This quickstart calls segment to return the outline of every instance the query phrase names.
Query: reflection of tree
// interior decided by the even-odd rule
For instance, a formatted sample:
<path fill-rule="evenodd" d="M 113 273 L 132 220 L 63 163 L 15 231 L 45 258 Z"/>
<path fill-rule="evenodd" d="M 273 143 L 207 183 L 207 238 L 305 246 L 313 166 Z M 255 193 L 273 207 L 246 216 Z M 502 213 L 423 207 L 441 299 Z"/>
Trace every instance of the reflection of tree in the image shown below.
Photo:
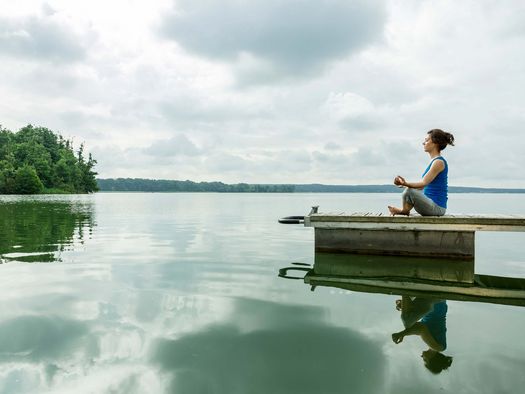
<path fill-rule="evenodd" d="M 68 200 L 18 199 L 11 199 L 6 201 L 0 201 L 0 254 L 4 255 L 4 259 L 30 262 L 35 261 L 56 261 L 55 252 L 60 252 L 75 241 L 83 242 L 87 230 L 90 234 L 94 224 L 93 209 L 90 203 Z"/>

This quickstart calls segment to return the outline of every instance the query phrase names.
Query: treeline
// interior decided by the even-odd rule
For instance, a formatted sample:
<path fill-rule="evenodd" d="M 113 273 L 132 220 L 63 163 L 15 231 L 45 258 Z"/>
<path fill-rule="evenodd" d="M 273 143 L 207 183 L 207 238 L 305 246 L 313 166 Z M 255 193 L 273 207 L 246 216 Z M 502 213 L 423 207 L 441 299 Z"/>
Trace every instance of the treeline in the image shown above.
<path fill-rule="evenodd" d="M 241 183 L 237 184 L 227 184 L 220 182 L 195 182 L 188 180 L 183 181 L 173 180 L 160 180 L 133 178 L 120 178 L 116 179 L 98 179 L 98 186 L 101 191 L 118 191 L 141 192 L 212 192 L 251 193 L 249 192 L 262 193 L 293 192 L 294 188 L 293 185 L 254 184 Z"/>
<path fill-rule="evenodd" d="M 294 192 L 305 192 L 314 193 L 318 192 L 323 193 L 398 193 L 403 190 L 393 185 L 334 185 L 312 184 L 298 184 L 294 186 Z M 475 187 L 453 186 L 449 186 L 447 190 L 451 193 L 525 193 L 525 189 L 515 188 L 487 188 Z"/>
<path fill-rule="evenodd" d="M 399 191 L 400 189 L 393 185 L 335 185 L 313 184 L 298 184 L 294 186 L 294 191 L 300 193 L 394 193 Z"/>
<path fill-rule="evenodd" d="M 249 184 L 245 183 L 233 184 L 227 184 L 220 182 L 195 182 L 188 180 L 184 181 L 170 180 L 161 180 L 134 178 L 120 178 L 116 179 L 99 179 L 97 180 L 100 191 L 145 192 L 235 192 L 248 193 L 252 192 L 267 193 L 400 193 L 402 190 L 393 185 L 334 185 L 312 184 Z M 448 192 L 455 193 L 525 193 L 525 189 L 484 188 L 472 187 L 450 186 Z"/>
<path fill-rule="evenodd" d="M 403 189 L 393 185 L 334 185 L 312 184 L 298 184 L 294 186 L 294 192 L 325 193 L 399 193 Z M 451 193 L 525 193 L 525 189 L 515 188 L 487 188 L 475 187 L 453 186 L 449 186 L 447 190 Z"/>
<path fill-rule="evenodd" d="M 16 133 L 0 127 L 0 194 L 27 194 L 50 193 L 90 193 L 98 190 L 94 168 L 96 161 L 90 154 L 84 158 L 84 147 L 82 143 L 78 150 L 74 151 L 72 141 L 65 139 L 60 135 L 46 128 L 29 125 L 22 128 Z"/>

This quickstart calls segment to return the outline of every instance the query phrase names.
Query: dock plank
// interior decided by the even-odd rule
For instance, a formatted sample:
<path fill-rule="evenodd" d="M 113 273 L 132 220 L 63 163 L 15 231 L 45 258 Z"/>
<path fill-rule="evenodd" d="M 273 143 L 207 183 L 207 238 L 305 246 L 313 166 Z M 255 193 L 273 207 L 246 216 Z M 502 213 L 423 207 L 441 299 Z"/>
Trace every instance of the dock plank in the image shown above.
<path fill-rule="evenodd" d="M 337 215 L 320 213 L 310 215 L 307 225 L 312 227 L 337 228 L 365 228 L 369 229 L 378 228 L 393 229 L 430 230 L 434 229 L 439 230 L 448 229 L 466 231 L 525 231 L 525 216 L 521 215 L 473 215 L 469 214 L 436 216 L 421 216 L 417 215 L 409 216 L 387 216 L 380 213 L 371 213 L 353 212 L 351 213 L 338 213 Z"/>

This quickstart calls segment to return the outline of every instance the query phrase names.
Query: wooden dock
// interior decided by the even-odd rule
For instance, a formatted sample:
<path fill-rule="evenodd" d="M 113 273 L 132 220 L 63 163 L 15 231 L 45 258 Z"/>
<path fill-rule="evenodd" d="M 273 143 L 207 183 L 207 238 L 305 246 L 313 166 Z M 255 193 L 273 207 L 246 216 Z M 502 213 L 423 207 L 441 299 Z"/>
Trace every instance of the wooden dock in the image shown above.
<path fill-rule="evenodd" d="M 473 259 L 475 250 L 475 231 L 525 231 L 525 216 L 511 215 L 447 215 L 439 217 L 431 216 L 389 216 L 371 213 L 312 213 L 304 218 L 304 225 L 315 229 L 315 252 L 335 252 L 344 253 L 431 257 L 466 259 Z"/>

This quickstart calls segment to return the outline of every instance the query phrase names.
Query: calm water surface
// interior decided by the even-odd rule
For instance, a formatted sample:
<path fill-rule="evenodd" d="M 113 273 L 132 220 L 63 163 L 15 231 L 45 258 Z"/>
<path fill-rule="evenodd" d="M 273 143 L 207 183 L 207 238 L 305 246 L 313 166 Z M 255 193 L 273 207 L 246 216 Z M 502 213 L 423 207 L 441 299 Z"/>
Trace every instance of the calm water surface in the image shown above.
<path fill-rule="evenodd" d="M 0 393 L 239 393 L 517 393 L 525 391 L 525 308 L 481 303 L 448 301 L 446 355 L 454 357 L 451 367 L 436 376 L 426 369 L 419 354 L 427 348 L 418 337 L 408 337 L 399 345 L 392 343 L 391 334 L 404 328 L 394 304 L 396 296 L 353 292 L 320 286 L 313 292 L 302 281 L 278 278 L 278 269 L 297 263 L 313 265 L 313 229 L 276 223 L 278 217 L 307 214 L 311 205 L 321 205 L 320 211 L 386 211 L 385 206 L 400 199 L 396 194 L 99 194 L 86 196 L 0 196 L 0 366 Z M 477 233 L 476 238 L 476 273 L 525 278 L 525 233 Z M 456 194 L 450 197 L 449 213 L 525 213 L 525 195 Z"/>

